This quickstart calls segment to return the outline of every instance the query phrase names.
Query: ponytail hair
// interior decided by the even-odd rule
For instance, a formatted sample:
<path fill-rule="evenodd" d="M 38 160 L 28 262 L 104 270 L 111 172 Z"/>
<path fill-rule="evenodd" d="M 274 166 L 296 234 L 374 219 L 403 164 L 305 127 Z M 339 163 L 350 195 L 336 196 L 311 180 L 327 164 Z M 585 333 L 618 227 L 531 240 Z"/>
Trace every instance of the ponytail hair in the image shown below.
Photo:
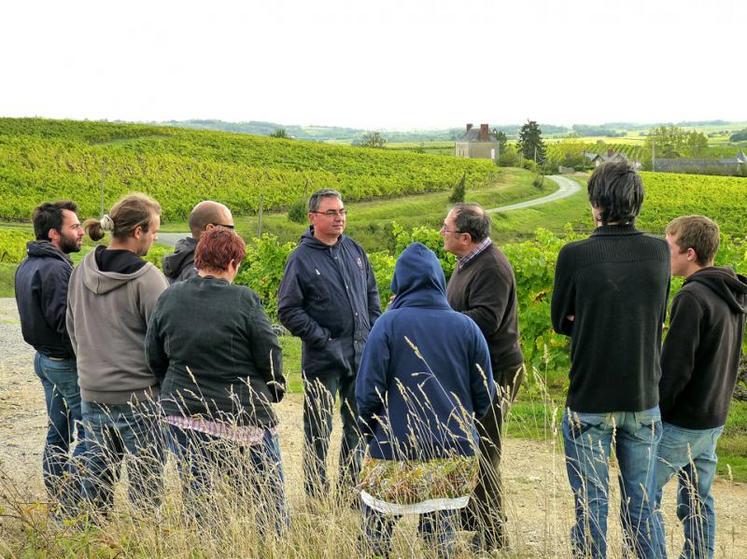
<path fill-rule="evenodd" d="M 113 237 L 119 240 L 126 240 L 139 225 L 144 231 L 148 231 L 152 218 L 161 212 L 160 204 L 145 194 L 134 193 L 126 196 L 118 201 L 112 208 L 109 214 L 105 214 L 101 219 L 90 218 L 84 222 L 84 228 L 92 240 L 97 241 L 103 239 L 105 231 L 110 231 Z"/>

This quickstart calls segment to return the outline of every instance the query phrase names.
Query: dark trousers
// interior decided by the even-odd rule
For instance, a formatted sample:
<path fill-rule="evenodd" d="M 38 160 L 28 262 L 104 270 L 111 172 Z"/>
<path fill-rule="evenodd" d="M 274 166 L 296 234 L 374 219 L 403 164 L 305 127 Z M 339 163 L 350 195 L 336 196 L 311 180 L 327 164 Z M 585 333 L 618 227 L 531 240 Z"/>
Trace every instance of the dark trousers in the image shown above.
<path fill-rule="evenodd" d="M 343 435 L 340 451 L 338 489 L 352 489 L 357 482 L 362 458 L 362 444 L 356 421 L 355 376 L 337 376 L 306 378 L 304 384 L 304 409 L 303 418 L 305 442 L 304 451 L 304 471 L 305 489 L 308 496 L 321 497 L 329 495 L 329 482 L 326 463 L 331 433 L 335 399 L 339 392 Z"/>
<path fill-rule="evenodd" d="M 500 463 L 502 450 L 501 435 L 503 422 L 511 403 L 515 399 L 524 375 L 523 365 L 495 371 L 494 376 L 497 387 L 491 406 L 487 413 L 477 424 L 479 439 L 480 461 L 478 482 L 467 507 L 461 510 L 461 518 L 463 529 L 476 532 L 476 543 L 483 549 L 500 549 L 507 545 L 506 518 L 503 508 L 502 487 L 500 472 Z"/>
<path fill-rule="evenodd" d="M 458 517 L 457 510 L 443 510 L 419 515 L 418 532 L 425 541 L 427 554 L 440 558 L 447 558 L 452 556 Z M 381 513 L 363 504 L 363 524 L 365 540 L 362 551 L 364 556 L 383 557 L 389 557 L 391 552 L 392 534 L 400 516 Z"/>
<path fill-rule="evenodd" d="M 169 447 L 177 459 L 177 466 L 181 478 L 183 495 L 187 512 L 193 517 L 209 522 L 216 517 L 216 507 L 220 508 L 220 499 L 215 498 L 216 487 L 230 490 L 236 499 L 236 507 L 248 506 L 256 516 L 258 529 L 261 534 L 268 534 L 273 530 L 279 534 L 287 527 L 288 523 L 284 484 L 284 477 L 278 437 L 266 429 L 261 443 L 249 446 L 196 431 L 168 424 L 167 431 Z"/>

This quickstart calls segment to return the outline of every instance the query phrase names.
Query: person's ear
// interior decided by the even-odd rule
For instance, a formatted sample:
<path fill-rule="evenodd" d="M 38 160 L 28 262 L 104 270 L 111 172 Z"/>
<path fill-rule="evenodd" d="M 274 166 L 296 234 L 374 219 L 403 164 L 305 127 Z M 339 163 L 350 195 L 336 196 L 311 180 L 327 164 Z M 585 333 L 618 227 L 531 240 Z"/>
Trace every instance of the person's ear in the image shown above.
<path fill-rule="evenodd" d="M 139 224 L 133 231 L 133 236 L 136 240 L 140 241 L 143 236 L 144 230 L 143 232 L 143 227 Z"/>
<path fill-rule="evenodd" d="M 698 256 L 695 250 L 691 247 L 690 246 L 687 250 L 687 260 L 691 262 L 695 262 L 698 260 Z"/>

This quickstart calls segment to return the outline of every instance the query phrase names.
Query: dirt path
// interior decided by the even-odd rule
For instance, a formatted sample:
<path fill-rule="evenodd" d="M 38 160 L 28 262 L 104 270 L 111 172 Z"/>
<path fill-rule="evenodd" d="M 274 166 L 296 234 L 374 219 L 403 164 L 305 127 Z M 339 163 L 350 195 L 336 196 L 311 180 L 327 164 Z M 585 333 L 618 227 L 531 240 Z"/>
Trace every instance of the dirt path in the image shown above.
<path fill-rule="evenodd" d="M 552 557 L 568 555 L 568 532 L 573 518 L 571 497 L 567 485 L 562 450 L 554 441 L 540 442 L 509 438 L 505 443 L 504 480 L 508 494 L 507 504 L 513 548 L 520 557 Z M 43 495 L 40 467 L 40 457 L 46 422 L 41 386 L 33 372 L 32 364 L 33 350 L 22 341 L 14 299 L 0 299 L 0 452 L 0 467 L 18 486 L 38 496 Z M 747 537 L 743 536 L 747 522 L 747 486 L 718 479 L 714 489 L 717 501 L 718 525 L 718 557 L 733 558 L 747 557 Z M 290 395 L 278 407 L 281 423 L 281 438 L 290 504 L 301 501 L 302 396 Z M 681 539 L 674 515 L 673 483 L 669 485 L 664 504 L 670 542 L 677 547 Z M 610 557 L 619 557 L 620 535 L 615 513 L 616 505 L 610 505 Z M 616 484 L 612 483 L 613 501 L 618 502 Z M 336 449 L 332 448 L 331 455 L 336 457 Z M 334 432 L 339 436 L 339 423 Z"/>

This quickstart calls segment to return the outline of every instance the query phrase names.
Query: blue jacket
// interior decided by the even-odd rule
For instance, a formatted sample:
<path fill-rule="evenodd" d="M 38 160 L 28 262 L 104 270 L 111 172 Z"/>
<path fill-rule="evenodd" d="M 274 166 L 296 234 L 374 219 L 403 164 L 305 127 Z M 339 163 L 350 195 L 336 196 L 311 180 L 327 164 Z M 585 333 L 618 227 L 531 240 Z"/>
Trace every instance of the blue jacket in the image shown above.
<path fill-rule="evenodd" d="M 329 246 L 316 239 L 310 228 L 302 237 L 299 245 L 289 257 L 278 292 L 278 314 L 281 322 L 293 335 L 302 338 L 302 365 L 305 377 L 334 376 L 353 376 L 357 370 L 365 343 L 372 325 L 381 312 L 378 291 L 370 264 L 363 248 L 344 234 L 335 245 Z"/>
<path fill-rule="evenodd" d="M 356 398 L 361 428 L 368 442 L 370 454 L 376 458 L 395 460 L 435 458 L 453 453 L 471 456 L 477 444 L 474 417 L 482 417 L 488 410 L 494 391 L 494 385 L 488 348 L 484 337 L 472 319 L 451 309 L 446 299 L 444 274 L 434 253 L 420 243 L 412 243 L 401 255 L 396 263 L 392 286 L 396 298 L 387 311 L 378 319 L 371 332 L 365 349 L 356 384 Z"/>
<path fill-rule="evenodd" d="M 15 295 L 20 317 L 23 339 L 39 352 L 49 356 L 70 358 L 75 357 L 66 328 L 66 317 L 68 284 L 73 268 L 72 263 L 68 256 L 47 241 L 32 241 L 27 244 L 27 258 L 22 261 L 15 273 Z"/>

